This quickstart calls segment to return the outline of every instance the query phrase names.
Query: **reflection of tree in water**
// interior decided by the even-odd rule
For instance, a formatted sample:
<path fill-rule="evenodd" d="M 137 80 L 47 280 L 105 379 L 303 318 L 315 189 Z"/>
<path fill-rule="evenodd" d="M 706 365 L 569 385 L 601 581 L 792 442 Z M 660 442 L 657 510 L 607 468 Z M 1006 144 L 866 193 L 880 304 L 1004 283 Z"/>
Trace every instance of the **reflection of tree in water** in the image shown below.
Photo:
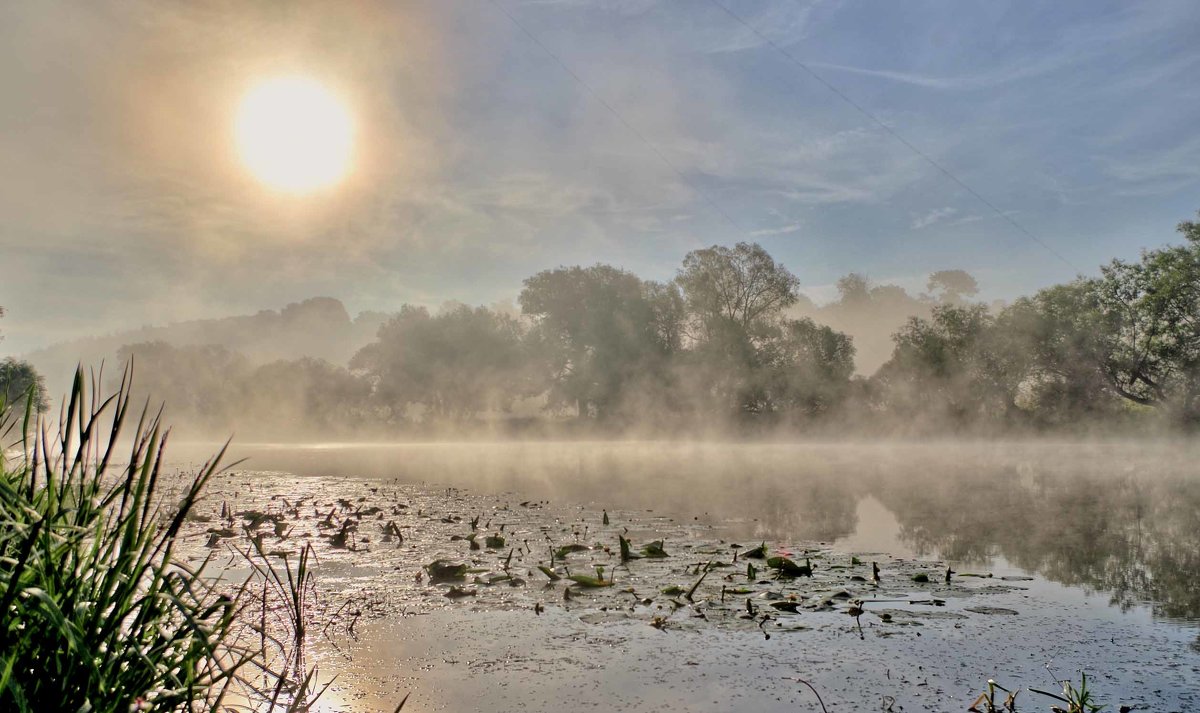
<path fill-rule="evenodd" d="M 1158 616 L 1200 619 L 1200 482 L 1195 467 L 1198 451 L 1194 447 L 1043 445 L 1025 443 L 944 445 L 680 446 L 653 444 L 617 448 L 610 444 L 491 448 L 416 449 L 404 452 L 402 476 L 410 482 L 431 481 L 581 503 L 600 503 L 610 508 L 649 509 L 670 516 L 741 520 L 751 531 L 736 535 L 779 543 L 800 540 L 831 541 L 853 534 L 859 526 L 856 504 L 868 494 L 878 499 L 900 522 L 900 539 L 912 549 L 947 559 L 964 569 L 998 556 L 1052 581 L 1104 591 L 1122 608 L 1146 601 Z M 389 478 L 398 476 L 396 450 L 367 450 L 354 456 L 344 451 L 304 451 L 304 456 L 267 463 L 262 452 L 255 454 L 260 467 L 327 475 L 372 473 Z"/>
<path fill-rule="evenodd" d="M 901 539 L 919 551 L 932 553 L 955 562 L 978 563 L 998 554 L 1017 566 L 1057 582 L 1109 592 L 1113 604 L 1125 609 L 1147 602 L 1157 617 L 1192 618 L 1200 617 L 1200 588 L 1195 581 L 1200 569 L 1200 483 L 1185 474 L 1132 472 L 1123 475 L 1101 474 L 1077 466 L 1053 464 L 1024 468 L 1011 464 L 989 467 L 973 464 L 952 474 L 932 469 L 882 482 L 877 495 L 901 522 Z"/>
<path fill-rule="evenodd" d="M 758 493 L 757 502 L 761 504 L 759 513 L 762 536 L 769 539 L 790 540 L 794 539 L 827 542 L 851 535 L 858 527 L 857 503 L 859 496 L 846 479 L 835 474 L 807 478 L 794 483 L 784 484 L 774 479 Z"/>

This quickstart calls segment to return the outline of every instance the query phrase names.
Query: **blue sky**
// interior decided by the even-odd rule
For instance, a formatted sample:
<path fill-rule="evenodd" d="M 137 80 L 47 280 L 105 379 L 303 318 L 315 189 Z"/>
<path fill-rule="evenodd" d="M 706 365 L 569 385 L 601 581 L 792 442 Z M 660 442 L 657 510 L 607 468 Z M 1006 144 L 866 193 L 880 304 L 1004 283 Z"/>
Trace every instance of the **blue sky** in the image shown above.
<path fill-rule="evenodd" d="M 798 275 L 809 295 L 826 300 L 837 277 L 855 271 L 917 290 L 932 270 L 963 267 L 978 276 L 986 298 L 1010 298 L 1176 239 L 1172 228 L 1200 207 L 1200 2 L 828 2 L 719 0 L 752 31 L 711 0 L 417 0 L 401 3 L 148 3 L 10 3 L 0 9 L 0 293 L 4 352 L 18 352 L 65 338 L 178 319 L 252 312 L 315 295 L 339 296 L 353 312 L 452 299 L 487 304 L 516 297 L 522 277 L 561 264 L 613 263 L 655 279 L 669 279 L 686 251 L 715 243 L 757 240 Z M 306 198 L 278 196 L 250 180 L 232 151 L 230 123 L 237 99 L 257 78 L 300 71 L 327 82 L 345 96 L 361 125 L 354 171 L 343 186 Z M 1045 242 L 1066 262 L 1020 231 L 788 59 L 786 51 Z"/>

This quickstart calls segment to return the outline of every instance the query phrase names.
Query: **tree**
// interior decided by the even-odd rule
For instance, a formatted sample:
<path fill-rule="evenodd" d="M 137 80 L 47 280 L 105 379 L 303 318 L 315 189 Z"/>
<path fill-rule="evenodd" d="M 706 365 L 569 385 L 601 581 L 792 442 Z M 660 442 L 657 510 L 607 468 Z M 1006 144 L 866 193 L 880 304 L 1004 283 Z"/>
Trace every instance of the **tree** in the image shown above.
<path fill-rule="evenodd" d="M 526 280 L 519 298 L 522 313 L 534 321 L 530 336 L 536 354 L 540 355 L 549 378 L 551 402 L 574 405 L 578 416 L 606 417 L 618 408 L 629 387 L 665 380 L 669 357 L 681 347 L 682 335 L 683 300 L 676 286 L 644 281 L 628 272 L 604 264 L 586 268 L 577 266 L 544 271 Z"/>
<path fill-rule="evenodd" d="M 778 336 L 769 343 L 767 364 L 764 370 L 763 393 L 768 408 L 775 411 L 788 411 L 810 417 L 825 415 L 836 408 L 846 397 L 854 369 L 854 348 L 851 338 L 826 326 L 818 325 L 810 319 L 786 320 L 781 326 Z"/>
<path fill-rule="evenodd" d="M 1108 328 L 1105 339 L 1101 344 L 1100 365 L 1116 392 L 1134 403 L 1163 408 L 1185 421 L 1200 420 L 1200 223 L 1184 222 L 1177 227 L 1187 242 L 1183 245 L 1143 252 L 1140 262 L 1132 263 L 1116 260 L 1104 268 L 1102 279 L 1095 283 L 1097 304 L 1102 320 Z"/>
<path fill-rule="evenodd" d="M 1034 297 L 1018 301 L 1012 309 L 1020 315 L 1035 364 L 1043 405 L 1060 409 L 1100 410 L 1111 395 L 1142 407 L 1158 409 L 1183 422 L 1200 422 L 1200 223 L 1184 222 L 1178 228 L 1186 244 L 1143 252 L 1139 262 L 1114 261 L 1103 268 L 1100 278 L 1084 278 L 1040 291 Z"/>
<path fill-rule="evenodd" d="M 244 423 L 241 427 L 283 436 L 307 435 L 326 436 L 332 433 L 344 433 L 365 425 L 370 414 L 369 401 L 371 386 L 367 379 L 353 374 L 345 368 L 320 359 L 305 357 L 294 360 L 279 360 L 258 366 L 247 374 L 238 416 Z"/>
<path fill-rule="evenodd" d="M 784 310 L 798 302 L 799 279 L 770 256 L 760 245 L 739 242 L 732 248 L 717 246 L 690 252 L 685 257 L 676 279 L 682 291 L 689 311 L 697 323 L 700 339 L 708 339 L 732 325 L 752 339 L 776 319 Z"/>
<path fill-rule="evenodd" d="M 46 387 L 43 376 L 38 373 L 30 363 L 9 357 L 0 362 L 0 408 L 10 408 L 18 418 L 23 418 L 30 396 L 35 412 L 40 413 L 46 411 L 49 405 Z"/>
<path fill-rule="evenodd" d="M 403 417 L 409 403 L 424 408 L 424 417 L 436 420 L 466 421 L 486 410 L 501 410 L 508 407 L 513 397 L 521 393 L 525 382 L 526 355 L 523 350 L 521 325 L 514 318 L 480 307 L 451 304 L 432 317 L 425 308 L 404 305 L 399 314 L 381 326 L 376 341 L 362 348 L 350 361 L 351 369 L 364 373 L 372 383 L 376 398 L 389 409 L 394 417 Z"/>
<path fill-rule="evenodd" d="M 978 284 L 974 277 L 962 269 L 935 271 L 929 277 L 927 284 L 927 289 L 934 293 L 941 302 L 953 304 L 961 304 L 968 298 L 973 297 L 979 293 Z"/>
<path fill-rule="evenodd" d="M 882 388 L 886 407 L 897 415 L 926 415 L 950 425 L 961 424 L 980 417 L 991 418 L 1014 415 L 1017 410 L 1016 399 L 1024 371 L 1024 356 L 1008 342 L 984 305 L 959 306 L 944 304 L 933 308 L 930 319 L 913 318 L 894 336 L 895 348 L 892 358 L 881 368 L 874 378 Z"/>
<path fill-rule="evenodd" d="M 1120 401 L 1101 365 L 1107 346 L 1109 328 L 1098 306 L 1095 280 L 1079 279 L 1072 282 L 1043 289 L 1031 297 L 1020 298 L 1002 312 L 1000 319 L 1010 347 L 1024 353 L 1027 359 L 1027 370 L 1022 385 L 1025 392 L 1023 399 L 1037 420 L 1068 423 L 1083 417 L 1110 416 Z"/>
<path fill-rule="evenodd" d="M 134 400 L 163 404 L 177 422 L 214 431 L 230 430 L 243 400 L 242 388 L 250 368 L 244 356 L 223 346 L 213 344 L 176 346 L 160 341 L 124 345 L 118 350 L 119 374 L 132 360 L 134 367 Z"/>
<path fill-rule="evenodd" d="M 786 267 L 777 263 L 760 245 L 741 242 L 732 247 L 716 246 L 691 252 L 686 255 L 675 281 L 681 289 L 686 308 L 690 350 L 684 368 L 687 382 L 694 385 L 701 409 L 733 414 L 769 412 L 775 408 L 765 381 L 772 357 L 769 344 L 780 337 L 784 310 L 797 303 L 799 281 Z"/>

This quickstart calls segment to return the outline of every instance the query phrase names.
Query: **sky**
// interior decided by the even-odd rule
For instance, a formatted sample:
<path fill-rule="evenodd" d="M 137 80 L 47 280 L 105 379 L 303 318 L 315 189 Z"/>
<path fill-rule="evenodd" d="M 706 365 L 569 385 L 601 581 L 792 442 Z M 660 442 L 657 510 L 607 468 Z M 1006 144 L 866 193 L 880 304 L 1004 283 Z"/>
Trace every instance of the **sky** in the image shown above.
<path fill-rule="evenodd" d="M 799 277 L 804 291 L 818 301 L 830 299 L 837 277 L 853 271 L 919 291 L 932 270 L 962 268 L 977 276 L 985 299 L 1009 299 L 1176 240 L 1174 226 L 1200 208 L 1200 3 L 1069 1 L 535 0 L 410 0 L 406 2 L 45 2 L 0 4 L 0 307 L 0 353 L 18 353 L 69 338 L 185 319 L 251 313 L 317 295 L 340 297 L 352 312 L 449 301 L 486 304 L 515 299 L 525 276 L 561 265 L 610 263 L 653 279 L 670 280 L 687 250 L 744 240 L 759 242 Z M 342 97 L 357 126 L 351 171 L 338 185 L 299 197 L 259 184 L 237 157 L 233 126 L 238 101 L 255 83 L 280 74 L 312 76 Z"/>

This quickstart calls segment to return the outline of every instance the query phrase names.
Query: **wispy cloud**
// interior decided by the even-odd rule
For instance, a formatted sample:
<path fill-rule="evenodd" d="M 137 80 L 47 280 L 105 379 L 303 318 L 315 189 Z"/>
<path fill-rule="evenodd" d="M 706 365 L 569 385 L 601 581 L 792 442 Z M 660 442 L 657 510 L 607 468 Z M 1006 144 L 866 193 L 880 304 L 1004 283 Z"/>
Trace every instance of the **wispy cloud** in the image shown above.
<path fill-rule="evenodd" d="M 777 227 L 755 230 L 749 233 L 750 237 L 756 238 L 767 237 L 790 234 L 800 231 L 804 226 L 800 223 L 792 223 L 794 224 L 785 225 Z"/>
<path fill-rule="evenodd" d="M 952 207 L 943 207 L 934 209 L 922 215 L 914 217 L 910 225 L 913 230 L 919 230 L 930 226 L 954 215 L 959 211 Z"/>
<path fill-rule="evenodd" d="M 743 52 L 760 48 L 767 44 L 763 38 L 782 46 L 790 45 L 804 39 L 808 34 L 815 12 L 819 9 L 833 10 L 840 3 L 827 0 L 810 0 L 804 2 L 792 1 L 772 5 L 750 17 L 734 11 L 752 30 L 722 12 L 717 17 L 727 22 L 718 25 L 714 38 L 706 45 L 706 51 L 715 54 Z"/>

